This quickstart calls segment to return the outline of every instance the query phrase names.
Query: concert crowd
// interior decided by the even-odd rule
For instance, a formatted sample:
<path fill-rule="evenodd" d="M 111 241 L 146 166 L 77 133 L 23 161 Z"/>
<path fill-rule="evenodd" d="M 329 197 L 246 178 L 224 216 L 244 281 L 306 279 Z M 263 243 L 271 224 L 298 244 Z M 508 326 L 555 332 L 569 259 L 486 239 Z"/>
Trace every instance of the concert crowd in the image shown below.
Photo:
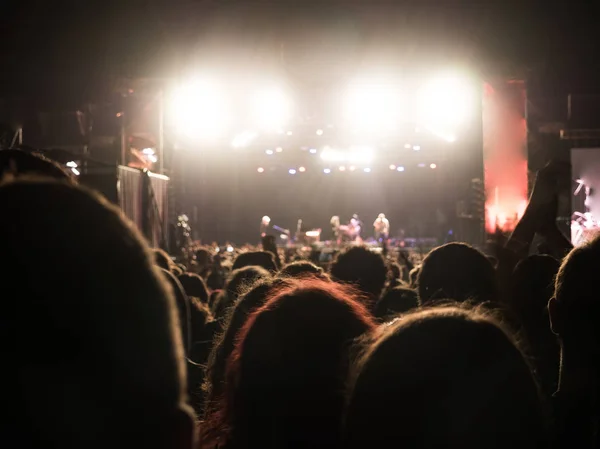
<path fill-rule="evenodd" d="M 435 248 L 418 262 L 402 251 L 377 253 L 363 246 L 350 246 L 325 262 L 313 253 L 281 254 L 268 237 L 261 247 L 216 251 L 214 247 L 201 247 L 184 263 L 149 245 L 122 213 L 98 194 L 80 186 L 59 166 L 37 155 L 1 150 L 0 230 L 3 265 L 1 330 L 4 361 L 2 440 L 7 447 L 84 448 L 255 449 L 280 448 L 584 448 L 599 447 L 600 293 L 600 237 L 574 248 L 556 226 L 557 165 L 551 164 L 539 172 L 524 216 L 510 236 L 497 234 L 484 251 L 458 241 Z"/>

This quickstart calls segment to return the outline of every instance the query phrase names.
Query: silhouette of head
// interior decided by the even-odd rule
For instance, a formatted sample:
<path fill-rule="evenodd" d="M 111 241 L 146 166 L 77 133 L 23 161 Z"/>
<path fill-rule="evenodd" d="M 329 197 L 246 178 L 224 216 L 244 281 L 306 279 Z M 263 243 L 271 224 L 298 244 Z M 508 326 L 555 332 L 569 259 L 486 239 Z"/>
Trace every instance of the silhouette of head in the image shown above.
<path fill-rule="evenodd" d="M 416 448 L 454 447 L 467 448 L 539 447 L 543 439 L 543 416 L 535 382 L 524 357 L 504 331 L 491 320 L 475 313 L 453 308 L 439 308 L 405 316 L 383 327 L 356 363 L 345 423 L 346 448 L 391 447 L 401 446 Z"/>
<path fill-rule="evenodd" d="M 294 277 L 305 276 L 309 275 L 321 277 L 325 276 L 323 269 L 310 262 L 306 261 L 296 261 L 288 264 L 279 272 L 279 277 Z"/>
<path fill-rule="evenodd" d="M 0 150 L 0 180 L 4 174 L 10 174 L 17 177 L 24 175 L 42 176 L 57 180 L 75 183 L 75 179 L 65 170 L 60 165 L 38 153 L 34 153 L 16 149 Z"/>
<path fill-rule="evenodd" d="M 554 280 L 560 266 L 559 262 L 551 256 L 534 255 L 528 257 L 517 264 L 511 276 L 511 308 L 516 313 L 517 324 L 522 330 L 521 334 L 526 342 L 525 348 L 532 363 L 535 368 L 537 376 L 545 392 L 550 397 L 556 390 L 559 367 L 559 346 L 556 337 L 550 329 L 547 305 L 554 292 Z"/>
<path fill-rule="evenodd" d="M 416 292 L 410 288 L 402 287 L 396 287 L 387 291 L 375 305 L 374 313 L 375 317 L 381 320 L 389 320 L 400 314 L 404 314 L 418 307 L 418 297 Z"/>
<path fill-rule="evenodd" d="M 343 388 L 346 378 L 350 344 L 355 338 L 375 327 L 365 308 L 353 299 L 353 295 L 348 288 L 335 283 L 314 279 L 306 279 L 299 281 L 287 280 L 293 284 L 271 293 L 265 305 L 252 314 L 240 332 L 239 341 L 229 360 L 226 389 L 226 402 L 211 429 L 231 429 L 220 434 L 232 446 L 255 447 L 336 447 L 339 443 L 339 426 L 344 399 Z"/>
<path fill-rule="evenodd" d="M 597 287 L 600 262 L 600 235 L 591 241 L 573 249 L 564 259 L 556 277 L 554 299 L 549 302 L 549 310 L 552 328 L 560 338 L 563 345 L 571 346 L 575 345 L 581 350 L 588 352 L 593 351 L 596 356 L 600 356 L 600 291 Z"/>
<path fill-rule="evenodd" d="M 184 273 L 178 277 L 178 278 L 184 290 L 188 296 L 198 298 L 203 304 L 208 304 L 209 300 L 209 296 L 208 289 L 205 282 L 199 275 L 192 273 Z"/>
<path fill-rule="evenodd" d="M 371 297 L 371 301 L 376 301 L 380 296 L 385 284 L 387 276 L 387 268 L 383 259 L 380 255 L 371 251 L 365 247 L 354 247 L 338 255 L 331 268 L 331 273 L 334 279 L 341 282 L 354 284 L 360 290 Z"/>
<path fill-rule="evenodd" d="M 450 243 L 434 249 L 425 257 L 418 278 L 418 291 L 421 304 L 426 305 L 432 304 L 441 299 L 449 299 L 460 302 L 469 301 L 480 303 L 498 300 L 495 271 L 488 259 L 478 250 L 464 243 Z"/>
<path fill-rule="evenodd" d="M 33 180 L 8 183 L 0 186 L 0 210 L 12 212 L 0 214 L 0 234 L 3 257 L 11 262 L 3 267 L 2 295 L 5 300 L 0 319 L 5 370 L 4 383 L 2 433 L 4 441 L 18 441 L 23 447 L 54 447 L 69 448 L 192 447 L 192 418 L 184 402 L 185 378 L 183 352 L 175 303 L 169 287 L 154 266 L 150 251 L 139 234 L 118 210 L 96 195 L 69 184 L 50 181 Z"/>
<path fill-rule="evenodd" d="M 208 359 L 206 374 L 206 383 L 204 387 L 208 394 L 207 399 L 208 409 L 222 396 L 225 379 L 225 372 L 227 361 L 233 350 L 238 333 L 245 323 L 249 315 L 265 303 L 268 293 L 275 288 L 280 288 L 288 283 L 284 280 L 279 279 L 274 281 L 270 280 L 266 280 L 258 282 L 246 293 L 242 295 L 234 305 L 225 320 L 224 331 L 216 338 Z"/>
<path fill-rule="evenodd" d="M 253 285 L 257 281 L 263 279 L 271 279 L 271 274 L 266 270 L 258 266 L 247 266 L 243 268 L 232 270 L 225 287 L 225 290 L 216 304 L 214 308 L 214 316 L 219 319 L 223 319 L 228 309 L 234 305 L 240 295 Z"/>
<path fill-rule="evenodd" d="M 261 267 L 274 273 L 277 269 L 273 254 L 269 252 L 261 251 L 257 251 L 253 252 L 249 252 L 240 254 L 235 260 L 231 270 L 234 270 L 250 266 L 256 266 Z"/>

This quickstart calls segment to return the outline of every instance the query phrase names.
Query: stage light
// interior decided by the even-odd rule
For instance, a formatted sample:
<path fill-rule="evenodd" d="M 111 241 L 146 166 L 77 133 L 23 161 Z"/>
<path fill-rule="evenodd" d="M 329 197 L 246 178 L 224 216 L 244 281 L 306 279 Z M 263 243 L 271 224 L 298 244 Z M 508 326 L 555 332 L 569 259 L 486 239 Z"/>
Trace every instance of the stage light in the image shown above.
<path fill-rule="evenodd" d="M 274 150 L 278 153 L 280 153 L 284 150 L 283 149 L 282 147 L 278 147 Z"/>
<path fill-rule="evenodd" d="M 366 167 L 365 169 L 364 167 L 364 171 L 365 173 L 369 173 L 371 172 L 371 168 Z"/>
<path fill-rule="evenodd" d="M 280 130 L 288 122 L 291 117 L 292 106 L 291 102 L 285 92 L 279 88 L 265 88 L 256 92 L 253 99 L 253 116 L 256 122 L 256 125 L 265 130 Z M 287 133 L 291 136 L 291 131 Z"/>
<path fill-rule="evenodd" d="M 308 151 L 312 154 L 316 154 L 317 153 L 317 149 L 313 148 L 312 148 Z"/>
<path fill-rule="evenodd" d="M 399 90 L 395 84 L 387 82 L 375 82 L 362 82 L 352 83 L 349 87 L 345 100 L 345 111 L 346 119 L 354 126 L 363 130 L 372 131 L 391 129 L 401 120 L 401 97 Z"/>
<path fill-rule="evenodd" d="M 212 139 L 220 137 L 228 125 L 229 114 L 225 94 L 217 83 L 204 79 L 196 79 L 182 86 L 174 92 L 170 102 L 170 116 L 174 119 L 174 124 L 179 132 L 191 138 Z"/>
<path fill-rule="evenodd" d="M 298 171 L 303 173 L 304 172 L 306 171 L 306 168 L 302 166 L 300 167 L 299 167 Z"/>
<path fill-rule="evenodd" d="M 330 174 L 331 173 L 331 169 L 327 168 L 326 168 L 322 171 L 326 174 Z"/>
<path fill-rule="evenodd" d="M 435 163 L 431 163 L 430 166 L 431 169 L 433 169 L 437 168 L 437 165 Z"/>
<path fill-rule="evenodd" d="M 339 166 L 339 171 L 343 171 L 342 172 L 346 170 L 346 167 L 342 165 L 343 166 Z"/>
<path fill-rule="evenodd" d="M 396 170 L 399 172 L 403 172 L 405 171 L 405 167 L 401 166 L 398 166 Z"/>
<path fill-rule="evenodd" d="M 262 167 L 258 167 L 257 171 L 258 173 L 262 173 L 264 172 L 264 168 Z"/>
<path fill-rule="evenodd" d="M 148 155 L 147 158 L 150 162 L 155 163 L 159 160 L 158 159 L 155 155 Z"/>
<path fill-rule="evenodd" d="M 322 129 L 318 129 L 316 132 L 317 135 L 319 136 L 323 135 L 323 131 Z"/>
<path fill-rule="evenodd" d="M 78 166 L 76 162 L 74 161 L 70 161 L 66 163 L 66 166 L 70 168 L 76 168 Z"/>
<path fill-rule="evenodd" d="M 404 146 L 405 149 L 411 149 L 412 145 L 410 143 L 406 143 Z"/>
<path fill-rule="evenodd" d="M 321 153 L 321 158 L 326 161 L 333 162 L 348 162 L 361 164 L 364 163 L 370 163 L 373 158 L 373 147 L 356 146 L 350 147 L 350 149 L 346 151 L 336 150 L 326 146 Z"/>
<path fill-rule="evenodd" d="M 422 148 L 418 145 L 415 145 L 412 147 L 414 151 L 420 151 L 421 149 Z"/>
<path fill-rule="evenodd" d="M 146 155 L 154 155 L 155 153 L 154 149 L 152 148 L 144 148 L 142 151 L 143 154 Z"/>
<path fill-rule="evenodd" d="M 355 171 L 356 167 L 354 166 L 350 166 L 349 169 L 351 171 Z"/>
<path fill-rule="evenodd" d="M 287 134 L 287 136 L 292 136 L 293 134 L 293 132 L 292 131 L 288 131 Z"/>
<path fill-rule="evenodd" d="M 389 166 L 390 171 L 391 170 L 395 170 L 397 168 L 396 165 L 392 164 Z"/>
<path fill-rule="evenodd" d="M 264 152 L 268 155 L 272 155 L 274 154 L 273 150 L 269 149 L 268 149 Z"/>
<path fill-rule="evenodd" d="M 256 138 L 256 133 L 249 131 L 245 131 L 235 136 L 231 143 L 231 145 L 235 148 L 239 148 L 247 146 L 253 140 Z"/>
<path fill-rule="evenodd" d="M 72 166 L 71 171 L 77 176 L 81 175 L 80 174 L 79 170 L 77 168 L 73 167 Z"/>
<path fill-rule="evenodd" d="M 442 130 L 451 131 L 466 121 L 472 112 L 471 108 L 474 98 L 474 88 L 468 80 L 455 75 L 445 75 L 431 80 L 420 89 L 418 96 L 418 104 L 417 108 L 418 118 L 420 123 L 433 128 Z"/>
<path fill-rule="evenodd" d="M 289 174 L 294 175 L 296 174 L 296 170 L 294 169 L 290 169 L 288 170 Z"/>

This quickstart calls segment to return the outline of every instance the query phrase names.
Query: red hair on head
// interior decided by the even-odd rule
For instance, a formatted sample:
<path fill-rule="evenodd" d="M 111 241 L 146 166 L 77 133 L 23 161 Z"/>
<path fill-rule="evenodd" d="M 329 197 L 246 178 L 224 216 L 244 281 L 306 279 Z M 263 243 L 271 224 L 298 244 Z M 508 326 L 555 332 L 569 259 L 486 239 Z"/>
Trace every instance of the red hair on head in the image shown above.
<path fill-rule="evenodd" d="M 350 346 L 353 340 L 376 327 L 375 321 L 360 301 L 361 296 L 353 287 L 315 278 L 305 278 L 288 282 L 270 293 L 264 305 L 251 314 L 239 333 L 235 348 L 228 361 L 225 393 L 212 409 L 201 432 L 201 447 L 228 446 L 241 444 L 249 448 L 275 429 L 277 442 L 284 445 L 299 438 L 307 442 L 319 439 L 326 445 L 338 439 L 336 422 L 340 418 L 344 399 L 343 394 L 347 373 Z M 302 417 L 310 418 L 311 427 L 300 430 L 296 427 L 306 422 Z M 266 424 L 271 427 L 262 431 Z"/>

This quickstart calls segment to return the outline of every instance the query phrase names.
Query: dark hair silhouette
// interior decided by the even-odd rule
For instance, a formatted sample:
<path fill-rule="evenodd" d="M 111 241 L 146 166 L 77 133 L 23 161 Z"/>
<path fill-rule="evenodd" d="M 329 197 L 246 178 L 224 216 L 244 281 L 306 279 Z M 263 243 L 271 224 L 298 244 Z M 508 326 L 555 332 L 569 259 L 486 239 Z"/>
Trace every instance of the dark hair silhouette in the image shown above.
<path fill-rule="evenodd" d="M 257 251 L 251 252 L 243 253 L 236 257 L 232 267 L 232 271 L 238 269 L 251 266 L 256 266 L 261 267 L 269 271 L 273 272 L 277 271 L 277 268 L 273 254 L 269 252 L 263 251 Z"/>
<path fill-rule="evenodd" d="M 587 334 L 588 344 L 600 345 L 600 305 L 598 289 L 594 288 L 598 282 L 598 266 L 600 266 L 600 235 L 593 240 L 581 246 L 574 248 L 564 259 L 556 276 L 555 289 L 556 317 L 561 319 L 553 321 L 553 326 L 563 342 L 568 344 L 571 337 L 575 337 L 579 345 L 586 343 L 579 337 Z"/>
<path fill-rule="evenodd" d="M 345 448 L 386 447 L 434 448 L 438 447 L 475 448 L 541 447 L 544 440 L 544 419 L 535 381 L 521 353 L 504 331 L 490 319 L 471 311 L 442 307 L 405 316 L 382 328 L 380 334 L 368 345 L 356 364 L 345 423 Z"/>
<path fill-rule="evenodd" d="M 331 268 L 331 273 L 334 279 L 346 283 L 351 283 L 364 293 L 370 296 L 371 302 L 374 303 L 380 296 L 385 285 L 387 274 L 387 268 L 383 259 L 380 255 L 371 251 L 365 247 L 354 247 L 339 254 Z M 368 304 L 371 308 L 373 304 Z"/>
<path fill-rule="evenodd" d="M 228 314 L 225 320 L 224 331 L 215 338 L 213 346 L 208 359 L 206 371 L 206 382 L 204 388 L 207 393 L 207 404 L 209 408 L 216 403 L 218 399 L 222 397 L 225 378 L 225 373 L 227 361 L 233 351 L 238 333 L 245 323 L 249 315 L 265 303 L 268 293 L 275 288 L 280 288 L 286 284 L 286 280 L 276 279 L 278 280 L 264 280 L 257 283 L 248 291 L 240 297 Z"/>
<path fill-rule="evenodd" d="M 396 287 L 387 291 L 376 304 L 374 310 L 375 317 L 381 320 L 387 320 L 393 318 L 397 315 L 406 313 L 418 307 L 418 297 L 416 292 L 410 288 L 402 287 Z"/>
<path fill-rule="evenodd" d="M 476 249 L 464 243 L 450 243 L 434 249 L 425 257 L 418 278 L 418 291 L 421 304 L 426 305 L 432 304 L 441 299 L 445 300 L 449 299 L 460 302 L 471 301 L 478 303 L 498 301 L 498 294 L 495 274 L 495 270 L 486 256 Z"/>
<path fill-rule="evenodd" d="M 597 419 L 599 399 L 598 392 L 599 385 L 600 347 L 600 294 L 597 286 L 600 263 L 600 235 L 591 241 L 573 249 L 564 259 L 556 277 L 554 297 L 549 302 L 548 306 L 552 329 L 559 337 L 561 352 L 559 387 L 554 396 L 555 422 L 553 426 L 556 447 L 598 447 Z"/>
<path fill-rule="evenodd" d="M 178 277 L 178 278 L 187 295 L 193 297 L 198 298 L 203 304 L 208 304 L 209 300 L 209 296 L 208 289 L 205 282 L 199 275 L 192 273 L 185 273 Z"/>
<path fill-rule="evenodd" d="M 139 234 L 118 210 L 93 193 L 66 183 L 32 180 L 0 185 L 0 209 L 11 213 L 0 213 L 0 231 L 3 257 L 11 262 L 3 267 L 2 295 L 5 300 L 0 318 L 5 369 L 1 430 L 3 441 L 18 441 L 22 447 L 159 448 L 192 446 L 192 417 L 184 403 L 186 381 L 182 345 L 174 299 L 159 272 L 154 268 L 150 251 Z"/>
<path fill-rule="evenodd" d="M 554 292 L 554 280 L 560 266 L 559 262 L 551 256 L 533 255 L 519 262 L 512 273 L 511 280 L 511 308 L 516 315 L 517 322 L 515 327 L 520 329 L 520 339 L 525 341 L 524 347 L 531 361 L 541 385 L 548 398 L 556 391 L 558 377 L 560 352 L 557 338 L 550 329 L 547 305 Z"/>
<path fill-rule="evenodd" d="M 55 162 L 43 156 L 41 153 L 29 152 L 17 149 L 0 150 L 0 178 L 7 173 L 16 176 L 28 175 L 33 176 L 41 176 L 71 183 L 75 183 L 75 179 L 68 172 Z"/>
<path fill-rule="evenodd" d="M 261 279 L 269 279 L 272 275 L 263 268 L 256 266 L 249 266 L 232 271 L 226 284 L 225 290 L 216 304 L 213 309 L 214 316 L 218 319 L 223 319 L 228 309 L 234 305 L 239 295 L 245 291 L 257 281 Z"/>
<path fill-rule="evenodd" d="M 155 264 L 161 268 L 170 272 L 173 272 L 173 268 L 176 266 L 170 257 L 165 251 L 161 249 L 156 248 L 153 250 L 155 259 Z"/>
<path fill-rule="evenodd" d="M 285 265 L 279 273 L 279 276 L 284 277 L 294 277 L 310 275 L 317 276 L 324 276 L 324 271 L 323 269 L 308 261 L 296 261 Z"/>
<path fill-rule="evenodd" d="M 339 445 L 340 420 L 343 404 L 343 387 L 346 377 L 349 346 L 355 338 L 375 327 L 366 309 L 354 299 L 353 291 L 342 285 L 312 278 L 299 281 L 287 280 L 294 283 L 270 294 L 266 304 L 252 314 L 240 332 L 239 341 L 229 360 L 224 403 L 209 417 L 203 431 L 203 444 L 207 447 L 216 442 L 234 448 L 294 447 L 331 448 Z"/>

